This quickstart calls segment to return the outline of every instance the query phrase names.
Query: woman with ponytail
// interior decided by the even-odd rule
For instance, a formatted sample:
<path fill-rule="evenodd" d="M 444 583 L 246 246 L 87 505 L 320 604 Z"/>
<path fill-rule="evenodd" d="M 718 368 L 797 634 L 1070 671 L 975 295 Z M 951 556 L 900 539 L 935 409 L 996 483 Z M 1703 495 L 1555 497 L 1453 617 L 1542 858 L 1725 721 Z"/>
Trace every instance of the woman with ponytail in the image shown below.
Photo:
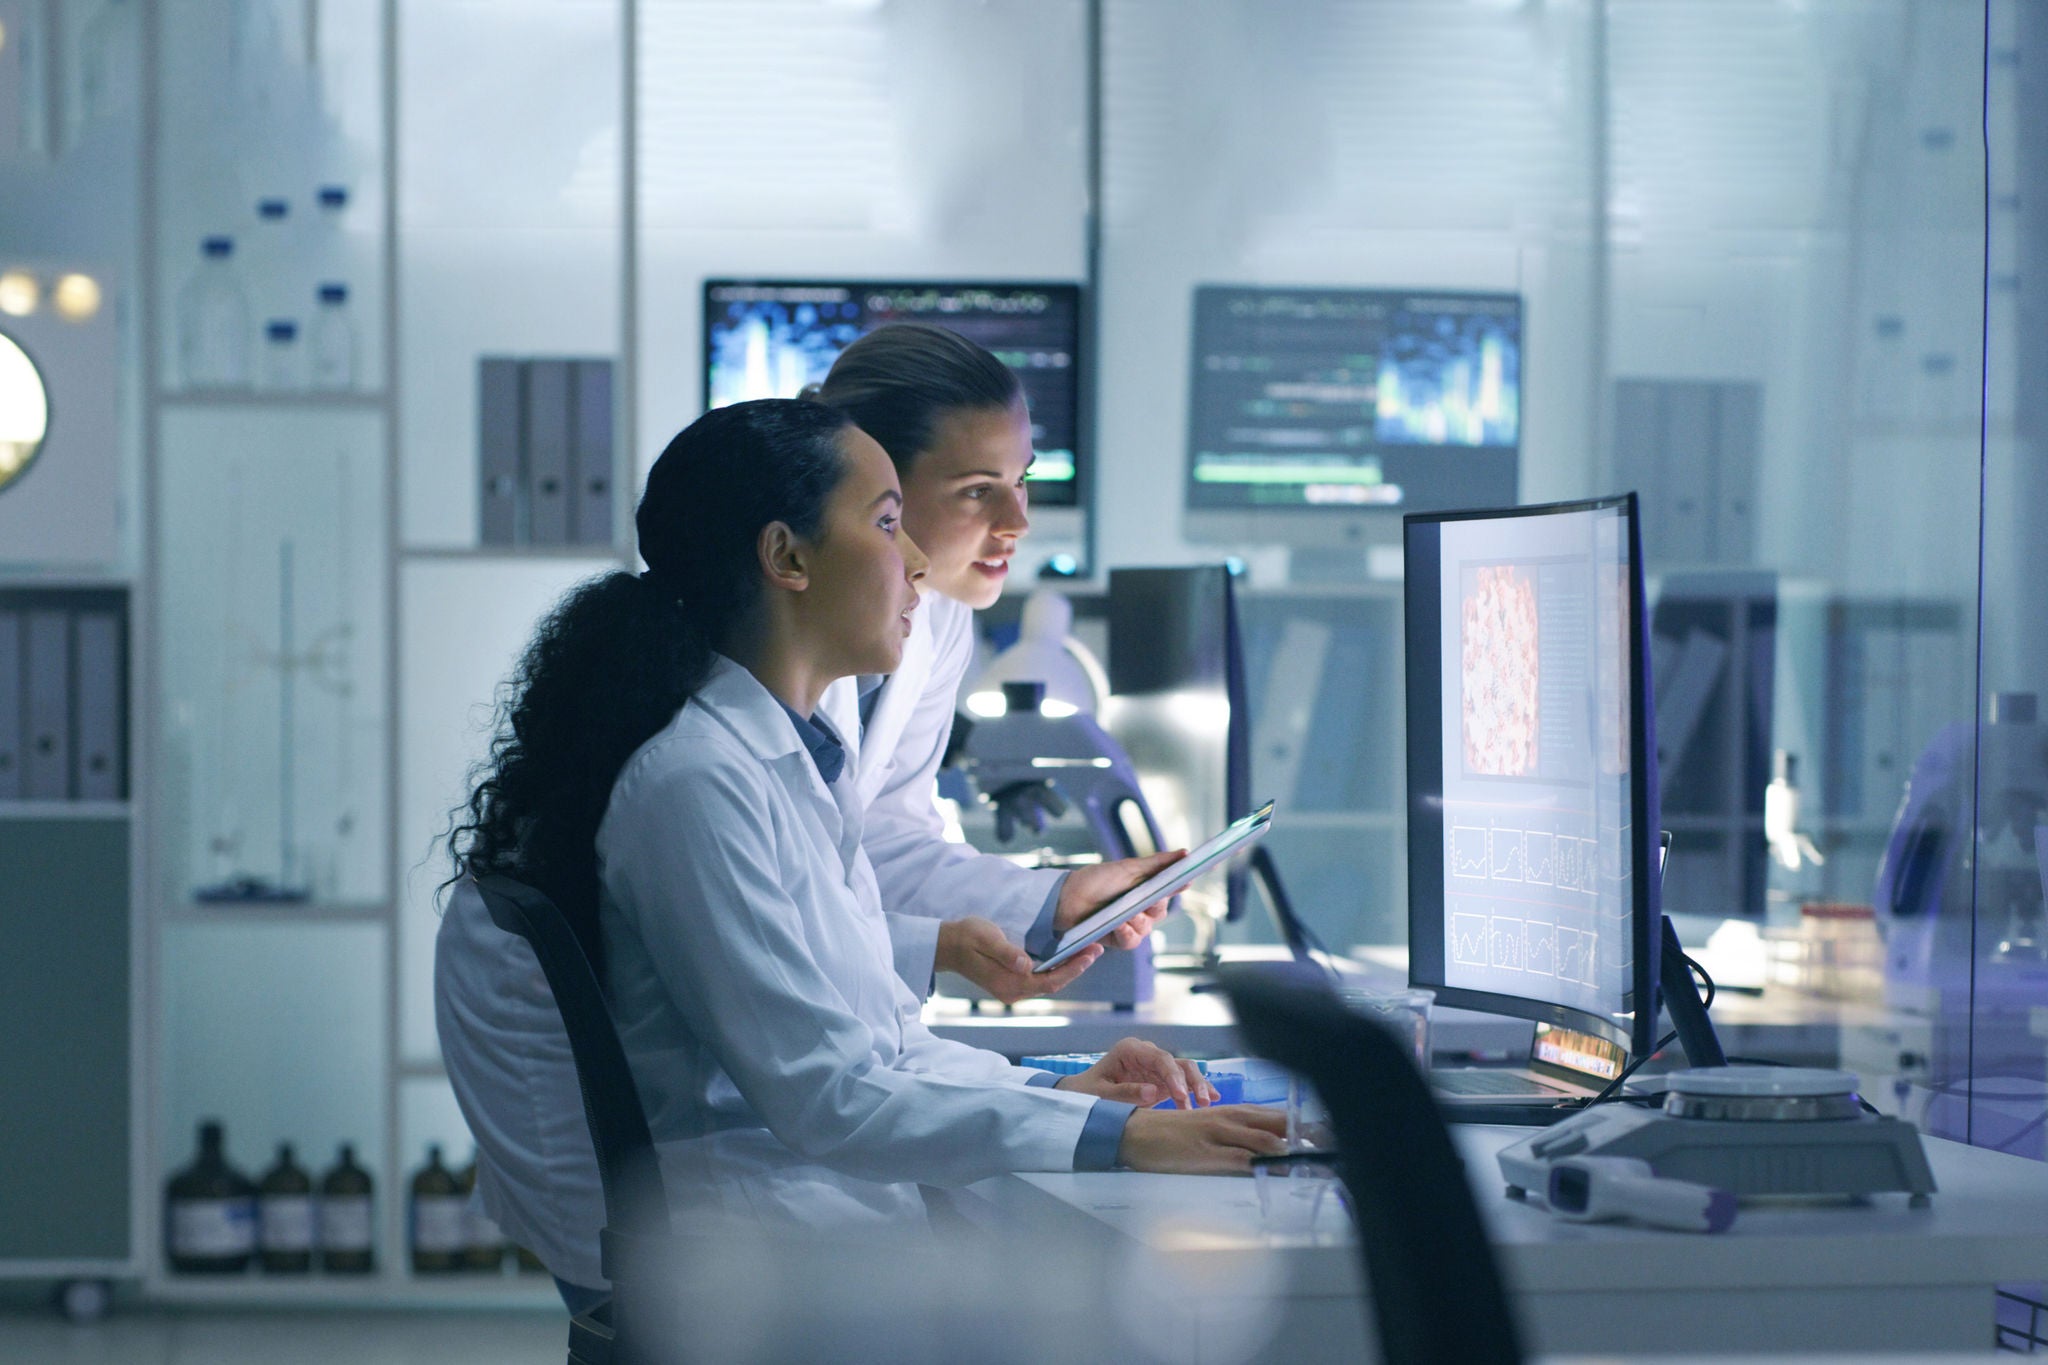
<path fill-rule="evenodd" d="M 913 632 L 928 561 L 901 526 L 902 492 L 889 457 L 841 412 L 813 402 L 770 400 L 715 410 L 677 436 L 653 467 L 635 520 L 645 575 L 613 574 L 575 590 L 540 628 L 507 697 L 505 722 L 454 838 L 459 874 L 503 872 L 548 891 L 594 950 L 675 1203 L 812 1235 L 923 1228 L 921 1184 L 951 1187 L 1005 1171 L 1103 1168 L 1118 1163 L 1154 1170 L 1244 1170 L 1252 1153 L 1279 1149 L 1279 1116 L 1240 1108 L 1136 1110 L 1137 1075 L 1172 1060 L 1127 1040 L 1104 1065 L 1070 1078 L 1016 1068 L 991 1053 L 933 1037 L 894 962 L 844 739 L 819 704 L 839 680 L 894 672 Z M 459 983 L 475 948 L 452 903 L 437 953 L 437 1008 L 450 1077 L 482 1149 L 499 1159 L 506 1091 L 532 1104 L 547 1101 L 520 1068 L 546 1060 L 491 1046 L 493 984 Z M 554 1240 L 550 1269 L 571 1284 L 595 1285 L 595 1224 L 574 1208 L 575 1226 L 548 1228 L 547 1170 L 507 1184 L 486 1204 L 516 1241 Z"/>
<path fill-rule="evenodd" d="M 1027 475 L 1034 459 L 1031 421 L 1016 374 L 983 347 L 943 327 L 909 322 L 882 327 L 857 340 L 839 356 L 814 397 L 846 414 L 887 451 L 903 484 L 903 526 L 929 557 L 924 601 L 896 672 L 831 694 L 826 707 L 843 732 L 859 735 L 856 783 L 868 812 L 864 841 L 881 885 L 898 970 L 916 993 L 928 993 L 935 968 L 959 973 L 1005 1003 L 1059 990 L 1097 958 L 1093 952 L 1052 973 L 1034 975 L 1032 957 L 1046 956 L 1059 934 L 1179 856 L 1177 852 L 1103 863 L 1066 872 L 1031 870 L 946 840 L 933 798 L 936 774 L 950 737 L 958 693 L 975 656 L 974 611 L 992 605 L 1002 592 L 1018 542 L 1029 531 Z M 1115 946 L 1133 949 L 1166 911 L 1158 906 L 1119 930 Z M 1190 1069 L 1184 1081 L 1192 1103 L 1203 1102 L 1205 1084 Z"/>

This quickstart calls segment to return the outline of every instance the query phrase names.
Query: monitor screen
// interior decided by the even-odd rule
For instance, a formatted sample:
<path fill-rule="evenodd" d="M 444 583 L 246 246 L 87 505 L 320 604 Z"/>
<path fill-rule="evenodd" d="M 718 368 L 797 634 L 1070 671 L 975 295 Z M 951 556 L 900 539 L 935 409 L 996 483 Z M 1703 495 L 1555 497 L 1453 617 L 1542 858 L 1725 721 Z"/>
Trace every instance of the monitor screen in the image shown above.
<path fill-rule="evenodd" d="M 704 285 L 704 400 L 707 409 L 753 398 L 796 396 L 806 384 L 823 382 L 837 355 L 861 335 L 889 323 L 918 321 L 942 325 L 989 349 L 1019 376 L 1031 416 L 1036 460 L 1029 475 L 1033 500 L 1050 505 L 1075 505 L 1080 458 L 1080 289 L 1073 284 L 968 284 L 711 280 Z"/>
<path fill-rule="evenodd" d="M 1201 286 L 1195 292 L 1190 393 L 1188 502 L 1191 509 L 1390 509 L 1394 512 L 1512 503 L 1517 498 L 1522 336 L 1519 296 L 1448 292 Z"/>
<path fill-rule="evenodd" d="M 1653 1049 L 1659 910 L 1654 858 L 1659 820 L 1635 496 L 1598 501 L 1492 511 L 1413 515 L 1405 521 L 1410 973 L 1413 983 L 1436 989 L 1444 1002 L 1579 1029 L 1642 1053 Z"/>

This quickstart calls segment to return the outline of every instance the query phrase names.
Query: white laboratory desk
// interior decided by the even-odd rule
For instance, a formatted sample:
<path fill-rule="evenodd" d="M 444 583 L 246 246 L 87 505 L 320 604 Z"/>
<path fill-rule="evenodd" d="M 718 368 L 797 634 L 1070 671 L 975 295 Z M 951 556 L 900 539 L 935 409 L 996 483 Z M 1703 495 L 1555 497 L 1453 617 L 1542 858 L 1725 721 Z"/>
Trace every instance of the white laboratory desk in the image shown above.
<path fill-rule="evenodd" d="M 1995 1284 L 2048 1279 L 2048 1165 L 1931 1138 L 1926 1147 L 1940 1188 L 1927 1209 L 1909 1209 L 1904 1195 L 1882 1196 L 1863 1206 L 1744 1207 L 1731 1231 L 1715 1236 L 1556 1221 L 1540 1208 L 1507 1199 L 1494 1153 L 1529 1130 L 1468 1126 L 1453 1130 L 1532 1352 L 1676 1355 L 1752 1351 L 1986 1351 L 1992 1344 Z M 1105 1226 L 1151 1252 L 1202 1290 L 1188 1312 L 1229 1322 L 1266 1314 L 1276 1332 L 1266 1358 L 1305 1361 L 1369 1359 L 1358 1257 L 1345 1219 L 1324 1214 L 1315 1237 L 1276 1238 L 1265 1230 L 1250 1179 L 1105 1173 L 1007 1176 L 972 1187 L 1007 1219 L 1050 1231 Z"/>
<path fill-rule="evenodd" d="M 1141 1037 L 1180 1055 L 1209 1057 L 1237 1055 L 1242 1050 L 1227 1003 L 1218 992 L 1196 990 L 1197 976 L 1161 971 L 1153 1000 L 1129 1010 L 1048 1000 L 1030 1001 L 1007 1010 L 990 1002 L 975 1010 L 964 1000 L 935 998 L 927 1003 L 923 1018 L 936 1034 L 1012 1056 L 1103 1051 L 1125 1036 Z M 1724 993 L 1711 1012 L 1726 1052 L 1798 1065 L 1839 1066 L 1843 1029 L 1888 1018 L 1882 1007 L 1823 1000 L 1778 989 L 1761 997 Z M 1440 1059 L 1525 1058 L 1532 1038 L 1533 1023 L 1439 1005 L 1432 1013 L 1432 1046 Z M 1362 985 L 1390 991 L 1406 986 L 1406 949 L 1399 946 L 1352 949 L 1347 969 Z M 1285 960 L 1284 948 L 1234 945 L 1224 951 L 1226 962 Z"/>
<path fill-rule="evenodd" d="M 1007 1010 L 991 1002 L 976 1010 L 967 1001 L 937 997 L 926 1003 L 923 1018 L 937 1035 L 1014 1056 L 1103 1051 L 1127 1035 L 1142 1038 L 1177 1054 L 1202 1057 L 1231 1056 L 1242 1052 L 1229 1007 L 1220 992 L 1195 988 L 1204 978 L 1178 972 L 1159 972 L 1153 1000 L 1125 1011 L 1093 1003 L 1069 1004 L 1055 1000 L 1029 1001 Z M 1441 1007 L 1433 1013 L 1432 1045 L 1439 1054 L 1526 1056 L 1534 1029 L 1530 1022 Z M 1392 991 L 1406 986 L 1405 950 L 1378 950 L 1352 961 L 1360 984 Z M 1225 950 L 1226 962 L 1287 960 L 1285 948 L 1235 945 Z"/>

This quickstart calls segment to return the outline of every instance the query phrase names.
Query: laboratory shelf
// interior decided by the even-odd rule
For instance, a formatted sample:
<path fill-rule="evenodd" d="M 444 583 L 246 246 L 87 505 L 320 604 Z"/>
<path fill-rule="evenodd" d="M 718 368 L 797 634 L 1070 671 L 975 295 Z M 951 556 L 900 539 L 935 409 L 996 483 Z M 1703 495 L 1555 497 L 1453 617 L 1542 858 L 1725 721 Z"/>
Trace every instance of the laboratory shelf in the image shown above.
<path fill-rule="evenodd" d="M 272 926 L 331 924 L 384 924 L 390 919 L 390 908 L 388 902 L 236 902 L 204 903 L 187 901 L 168 909 L 163 919 L 170 926 L 238 924 Z"/>
<path fill-rule="evenodd" d="M 133 812 L 129 801 L 49 799 L 45 800 L 0 800 L 0 821 L 29 820 L 119 820 L 128 818 Z"/>
<path fill-rule="evenodd" d="M 440 1277 L 416 1276 L 400 1270 L 357 1276 L 338 1275 L 266 1276 L 254 1271 L 242 1275 L 212 1276 L 151 1275 L 145 1282 L 145 1292 L 152 1301 L 194 1306 L 360 1307 L 373 1308 L 400 1303 L 411 1308 L 492 1308 L 564 1311 L 553 1285 L 545 1276 L 498 1274 Z"/>
<path fill-rule="evenodd" d="M 165 409 L 204 410 L 241 409 L 250 410 L 379 410 L 385 406 L 384 394 L 363 391 L 304 392 L 222 391 L 175 391 L 162 394 L 157 401 Z"/>
<path fill-rule="evenodd" d="M 537 560 L 579 560 L 616 565 L 622 563 L 624 557 L 616 547 L 602 544 L 521 545 L 479 546 L 406 547 L 399 553 L 408 560 L 470 562 Z"/>

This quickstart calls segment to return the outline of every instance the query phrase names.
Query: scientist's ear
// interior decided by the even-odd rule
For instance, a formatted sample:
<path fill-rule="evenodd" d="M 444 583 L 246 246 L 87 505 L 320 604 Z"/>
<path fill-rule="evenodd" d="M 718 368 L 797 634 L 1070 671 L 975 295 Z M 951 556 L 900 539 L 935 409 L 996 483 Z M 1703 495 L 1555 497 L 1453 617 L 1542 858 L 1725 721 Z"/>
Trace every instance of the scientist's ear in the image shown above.
<path fill-rule="evenodd" d="M 784 522 L 772 521 L 762 528 L 757 538 L 757 559 L 767 585 L 772 588 L 793 592 L 806 591 L 809 581 L 809 544 Z"/>

